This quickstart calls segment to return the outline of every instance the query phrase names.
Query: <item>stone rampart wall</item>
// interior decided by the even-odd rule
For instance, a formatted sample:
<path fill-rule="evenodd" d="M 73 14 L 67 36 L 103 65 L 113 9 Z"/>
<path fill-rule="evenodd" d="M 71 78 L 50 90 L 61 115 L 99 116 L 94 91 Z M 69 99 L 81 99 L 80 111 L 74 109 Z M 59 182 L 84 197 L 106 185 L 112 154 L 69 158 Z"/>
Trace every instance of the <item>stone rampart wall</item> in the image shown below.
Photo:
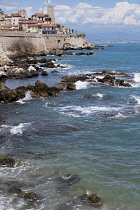
<path fill-rule="evenodd" d="M 87 44 L 84 34 L 73 34 L 63 35 L 59 34 L 53 35 L 54 34 L 46 35 L 32 33 L 18 32 L 6 32 L 0 31 L 0 46 L 1 46 L 4 53 L 6 56 L 11 57 L 20 54 L 26 54 L 28 53 L 29 55 L 36 54 L 48 53 L 50 51 L 48 50 L 57 49 L 62 49 L 70 47 L 77 48 L 82 48 L 87 47 L 88 42 Z"/>

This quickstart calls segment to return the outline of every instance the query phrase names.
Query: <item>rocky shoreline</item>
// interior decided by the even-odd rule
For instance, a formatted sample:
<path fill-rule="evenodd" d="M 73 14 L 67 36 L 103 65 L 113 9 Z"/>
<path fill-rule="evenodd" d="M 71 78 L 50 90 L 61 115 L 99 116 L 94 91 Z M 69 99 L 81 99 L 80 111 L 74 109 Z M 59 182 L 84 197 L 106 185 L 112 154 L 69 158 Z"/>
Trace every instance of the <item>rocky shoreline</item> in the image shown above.
<path fill-rule="evenodd" d="M 15 102 L 25 97 L 27 91 L 31 91 L 31 97 L 50 97 L 54 96 L 54 97 L 58 96 L 59 92 L 65 90 L 76 90 L 76 82 L 78 81 L 87 82 L 91 82 L 104 84 L 112 86 L 118 86 L 131 87 L 130 83 L 124 81 L 124 79 L 130 76 L 123 72 L 116 73 L 105 70 L 101 72 L 97 72 L 95 73 L 76 76 L 66 76 L 62 78 L 61 82 L 55 87 L 48 87 L 45 83 L 41 83 L 38 79 L 35 83 L 35 85 L 20 86 L 15 89 L 10 89 L 6 87 L 4 83 L 6 79 L 24 79 L 28 78 L 37 77 L 41 74 L 43 76 L 48 76 L 47 71 L 43 68 L 65 68 L 67 67 L 60 64 L 53 64 L 57 59 L 49 59 L 43 58 L 38 60 L 36 57 L 30 57 L 24 58 L 14 59 L 9 65 L 5 65 L 0 68 L 0 103 L 8 103 Z M 59 50 L 54 50 L 50 52 L 51 55 L 55 55 L 59 57 L 63 55 L 75 55 L 79 56 L 84 55 L 90 56 L 94 55 L 93 51 L 89 51 L 88 53 L 82 52 L 77 53 L 69 52 L 65 51 L 63 52 Z M 51 73 L 59 73 L 59 71 L 55 70 Z M 93 96 L 87 95 L 86 98 L 90 98 Z M 38 67 L 35 65 L 37 64 L 41 65 Z"/>

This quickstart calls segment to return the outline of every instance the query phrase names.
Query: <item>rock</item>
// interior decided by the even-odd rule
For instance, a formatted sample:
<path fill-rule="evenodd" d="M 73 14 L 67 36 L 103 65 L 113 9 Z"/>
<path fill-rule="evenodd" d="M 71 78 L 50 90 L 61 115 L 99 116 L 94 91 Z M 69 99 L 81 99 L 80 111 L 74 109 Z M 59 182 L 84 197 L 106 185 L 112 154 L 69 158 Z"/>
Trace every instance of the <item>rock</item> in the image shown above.
<path fill-rule="evenodd" d="M 74 83 L 71 83 L 67 84 L 67 90 L 76 90 L 76 85 Z"/>
<path fill-rule="evenodd" d="M 66 67 L 60 64 L 57 64 L 57 67 L 61 68 L 65 68 Z"/>
<path fill-rule="evenodd" d="M 59 85 L 58 83 L 56 87 L 61 90 L 66 89 L 67 85 L 67 83 L 59 83 Z"/>
<path fill-rule="evenodd" d="M 43 76 L 48 76 L 48 74 L 44 69 L 41 74 Z"/>
<path fill-rule="evenodd" d="M 53 96 L 56 97 L 60 91 L 60 89 L 55 87 L 49 87 L 44 83 L 43 83 L 38 80 L 37 80 L 35 84 L 36 85 L 30 85 L 30 84 L 26 86 L 21 86 L 17 88 L 12 90 L 8 88 L 4 85 L 1 85 L 0 88 L 0 102 L 11 103 L 9 102 L 14 102 L 20 99 L 24 98 L 27 91 L 31 91 L 32 98 L 33 97 L 49 97 Z"/>
<path fill-rule="evenodd" d="M 36 68 L 36 69 L 38 72 L 42 72 L 43 68 L 37 67 Z"/>
<path fill-rule="evenodd" d="M 41 58 L 43 59 L 39 60 L 39 63 L 46 63 L 47 61 L 47 59 L 45 58 Z"/>
<path fill-rule="evenodd" d="M 22 192 L 21 188 L 18 187 L 18 186 L 14 186 L 10 188 L 9 191 L 11 193 L 21 194 Z"/>
<path fill-rule="evenodd" d="M 44 64 L 39 67 L 51 68 L 55 68 L 56 67 L 53 62 L 48 60 L 45 64 Z"/>
<path fill-rule="evenodd" d="M 73 76 L 67 77 L 69 76 L 62 77 L 62 82 L 74 82 L 74 83 L 78 81 L 85 81 L 90 78 L 89 77 L 88 75 L 83 75 L 81 76 Z"/>
<path fill-rule="evenodd" d="M 15 164 L 15 160 L 12 158 L 11 158 L 4 156 L 0 156 L 0 166 L 13 167 L 14 167 Z"/>
<path fill-rule="evenodd" d="M 61 72 L 58 72 L 60 71 L 54 70 L 50 72 L 54 74 L 56 73 L 56 74 Z"/>
<path fill-rule="evenodd" d="M 88 94 L 88 93 L 83 97 L 88 98 L 95 98 L 97 97 L 91 94 Z"/>
<path fill-rule="evenodd" d="M 108 71 L 109 70 L 104 70 L 103 69 L 102 74 L 115 75 L 116 73 Z"/>
<path fill-rule="evenodd" d="M 88 195 L 87 194 L 83 194 L 81 197 L 81 199 L 84 203 L 88 205 L 92 205 L 93 207 L 100 208 L 102 204 L 101 201 L 102 203 L 102 199 L 98 196 L 96 194 L 92 194 Z"/>
<path fill-rule="evenodd" d="M 81 52 L 74 54 L 79 56 L 83 55 L 87 55 L 87 53 Z"/>
<path fill-rule="evenodd" d="M 5 123 L 5 119 L 3 115 L 0 115 L 0 123 L 1 125 L 4 121 Z"/>
<path fill-rule="evenodd" d="M 15 90 L 11 90 L 7 88 L 5 88 L 5 89 L 1 91 L 0 89 L 0 102 L 2 102 L 2 101 L 6 103 L 8 103 L 16 101 L 17 97 L 17 92 Z"/>
<path fill-rule="evenodd" d="M 114 80 L 115 78 L 115 77 L 107 74 L 103 79 L 104 80 Z"/>
<path fill-rule="evenodd" d="M 36 201 L 37 199 L 37 195 L 33 192 L 27 192 L 29 193 L 24 193 L 23 196 L 23 198 L 29 201 Z"/>

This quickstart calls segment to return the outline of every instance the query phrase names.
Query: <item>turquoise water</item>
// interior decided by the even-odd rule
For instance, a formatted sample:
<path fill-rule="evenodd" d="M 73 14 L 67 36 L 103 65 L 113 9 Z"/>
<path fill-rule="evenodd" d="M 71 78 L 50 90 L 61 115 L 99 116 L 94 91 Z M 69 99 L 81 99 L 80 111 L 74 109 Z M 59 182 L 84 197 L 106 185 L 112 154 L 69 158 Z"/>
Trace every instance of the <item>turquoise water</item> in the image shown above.
<path fill-rule="evenodd" d="M 60 72 L 57 76 L 51 74 L 52 69 L 45 69 L 49 73 L 49 77 L 42 77 L 23 80 L 6 80 L 6 86 L 13 88 L 21 85 L 33 84 L 38 79 L 51 86 L 55 85 L 61 81 L 61 77 L 67 75 L 74 75 L 97 72 L 101 72 L 104 69 L 115 72 L 125 72 L 130 76 L 123 79 L 131 82 L 132 88 L 120 87 L 113 87 L 103 84 L 98 84 L 94 81 L 90 82 L 76 82 L 76 91 L 63 91 L 57 98 L 44 98 L 32 99 L 28 93 L 25 100 L 12 104 L 1 104 L 0 109 L 5 117 L 5 121 L 0 128 L 4 139 L 1 145 L 1 154 L 8 154 L 16 160 L 16 166 L 13 168 L 0 168 L 1 181 L 19 181 L 24 183 L 22 190 L 26 192 L 35 192 L 39 198 L 36 202 L 29 203 L 16 195 L 5 193 L 0 193 L 0 210 L 38 209 L 53 210 L 84 210 L 97 209 L 92 206 L 86 205 L 78 198 L 84 193 L 95 193 L 102 198 L 103 203 L 101 209 L 106 210 L 139 210 L 140 188 L 140 143 L 139 139 L 140 133 L 140 61 L 139 57 L 140 53 L 140 44 L 119 44 L 112 47 L 107 47 L 103 50 L 95 51 L 93 56 L 64 56 L 55 62 L 68 66 L 66 69 L 56 69 Z M 70 185 L 65 184 L 58 181 L 58 177 L 63 177 L 69 174 L 76 174 L 80 177 L 79 181 Z M 91 93 L 97 97 L 88 99 L 83 96 L 87 93 Z M 51 56 L 46 57 L 51 59 Z"/>

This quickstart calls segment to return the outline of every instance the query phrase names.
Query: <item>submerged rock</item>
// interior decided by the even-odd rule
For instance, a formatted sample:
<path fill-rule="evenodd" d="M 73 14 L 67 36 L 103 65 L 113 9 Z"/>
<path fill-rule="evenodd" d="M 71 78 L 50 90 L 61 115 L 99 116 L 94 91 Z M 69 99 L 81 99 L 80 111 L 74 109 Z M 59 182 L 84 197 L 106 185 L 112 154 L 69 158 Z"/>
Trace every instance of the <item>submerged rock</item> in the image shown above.
<path fill-rule="evenodd" d="M 92 205 L 93 207 L 100 208 L 102 204 L 102 199 L 98 196 L 96 194 L 92 194 L 88 195 L 87 194 L 83 194 L 81 197 L 82 202 L 87 205 Z"/>
<path fill-rule="evenodd" d="M 88 94 L 88 93 L 83 97 L 88 98 L 95 98 L 97 97 L 91 94 Z"/>
<path fill-rule="evenodd" d="M 48 76 L 48 74 L 44 69 L 41 74 L 43 76 Z"/>
<path fill-rule="evenodd" d="M 14 167 L 15 164 L 15 160 L 12 158 L 11 158 L 4 156 L 0 156 L 0 166 L 13 167 Z"/>
<path fill-rule="evenodd" d="M 23 193 L 23 198 L 29 201 L 36 201 L 37 199 L 37 195 L 33 192 L 29 192 L 27 193 Z"/>
<path fill-rule="evenodd" d="M 68 184 L 72 184 L 76 183 L 80 181 L 80 178 L 78 174 L 73 175 L 69 174 L 65 175 L 67 176 L 58 177 L 56 180 L 61 183 Z"/>
<path fill-rule="evenodd" d="M 21 188 L 18 187 L 18 186 L 14 186 L 10 188 L 9 191 L 11 193 L 21 194 L 22 192 Z"/>

